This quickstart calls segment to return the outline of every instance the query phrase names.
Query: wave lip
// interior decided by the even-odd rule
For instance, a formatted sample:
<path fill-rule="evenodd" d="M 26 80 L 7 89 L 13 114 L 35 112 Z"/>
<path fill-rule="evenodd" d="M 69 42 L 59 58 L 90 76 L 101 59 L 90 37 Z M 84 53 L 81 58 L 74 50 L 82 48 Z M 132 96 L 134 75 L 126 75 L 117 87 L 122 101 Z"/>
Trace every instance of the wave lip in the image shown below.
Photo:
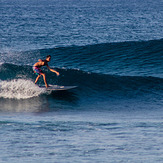
<path fill-rule="evenodd" d="M 18 99 L 26 99 L 38 96 L 46 92 L 44 91 L 46 90 L 41 89 L 37 86 L 31 81 L 30 80 L 18 79 L 13 79 L 15 80 L 7 81 L 1 81 L 0 84 L 0 98 Z"/>

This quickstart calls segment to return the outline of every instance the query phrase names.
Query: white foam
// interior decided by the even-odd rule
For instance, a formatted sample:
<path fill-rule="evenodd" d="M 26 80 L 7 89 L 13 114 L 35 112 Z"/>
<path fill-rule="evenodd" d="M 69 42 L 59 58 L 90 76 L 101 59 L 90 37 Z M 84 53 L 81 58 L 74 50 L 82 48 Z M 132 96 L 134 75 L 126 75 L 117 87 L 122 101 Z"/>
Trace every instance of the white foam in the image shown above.
<path fill-rule="evenodd" d="M 4 98 L 17 99 L 26 99 L 38 96 L 44 93 L 45 93 L 46 90 L 40 88 L 31 81 L 30 80 L 18 79 L 14 79 L 16 80 L 6 81 L 0 81 L 0 97 Z"/>

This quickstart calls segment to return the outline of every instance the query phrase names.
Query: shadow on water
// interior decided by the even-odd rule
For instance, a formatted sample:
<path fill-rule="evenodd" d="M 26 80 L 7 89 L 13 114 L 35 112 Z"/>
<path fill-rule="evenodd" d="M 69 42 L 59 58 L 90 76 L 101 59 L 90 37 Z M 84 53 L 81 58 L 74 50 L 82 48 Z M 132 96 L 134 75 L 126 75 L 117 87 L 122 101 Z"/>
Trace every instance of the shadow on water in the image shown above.
<path fill-rule="evenodd" d="M 54 92 L 51 92 L 51 94 L 47 96 L 46 95 L 47 101 L 48 106 L 49 110 L 49 111 L 70 110 L 74 110 L 74 107 L 76 110 L 76 108 L 79 104 L 79 98 L 77 94 L 71 91 L 58 91 Z"/>
<path fill-rule="evenodd" d="M 58 100 L 72 103 L 76 103 L 79 99 L 77 96 L 77 94 L 73 92 L 67 91 L 57 91 L 55 92 L 51 92 L 50 96 L 49 94 L 50 97 L 56 99 L 54 100 Z"/>

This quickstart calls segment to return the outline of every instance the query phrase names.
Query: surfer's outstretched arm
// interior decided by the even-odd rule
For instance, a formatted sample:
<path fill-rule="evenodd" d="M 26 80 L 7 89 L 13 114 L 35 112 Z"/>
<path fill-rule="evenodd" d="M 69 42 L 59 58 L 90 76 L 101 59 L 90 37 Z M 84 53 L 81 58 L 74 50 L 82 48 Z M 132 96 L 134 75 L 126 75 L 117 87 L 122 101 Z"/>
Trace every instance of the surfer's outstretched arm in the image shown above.
<path fill-rule="evenodd" d="M 47 64 L 47 68 L 52 72 L 56 73 L 57 76 L 59 76 L 59 72 L 53 69 L 51 69 Z"/>

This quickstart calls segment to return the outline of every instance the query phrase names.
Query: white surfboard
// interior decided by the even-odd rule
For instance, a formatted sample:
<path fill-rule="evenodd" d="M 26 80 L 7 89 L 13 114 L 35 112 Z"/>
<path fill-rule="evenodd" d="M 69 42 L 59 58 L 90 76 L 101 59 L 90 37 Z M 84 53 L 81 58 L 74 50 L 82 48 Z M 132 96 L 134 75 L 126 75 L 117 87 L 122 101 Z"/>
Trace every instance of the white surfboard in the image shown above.
<path fill-rule="evenodd" d="M 48 85 L 51 86 L 47 88 L 44 86 L 40 86 L 38 87 L 43 88 L 49 91 L 56 91 L 67 90 L 76 88 L 78 86 L 66 86 L 52 85 Z"/>

